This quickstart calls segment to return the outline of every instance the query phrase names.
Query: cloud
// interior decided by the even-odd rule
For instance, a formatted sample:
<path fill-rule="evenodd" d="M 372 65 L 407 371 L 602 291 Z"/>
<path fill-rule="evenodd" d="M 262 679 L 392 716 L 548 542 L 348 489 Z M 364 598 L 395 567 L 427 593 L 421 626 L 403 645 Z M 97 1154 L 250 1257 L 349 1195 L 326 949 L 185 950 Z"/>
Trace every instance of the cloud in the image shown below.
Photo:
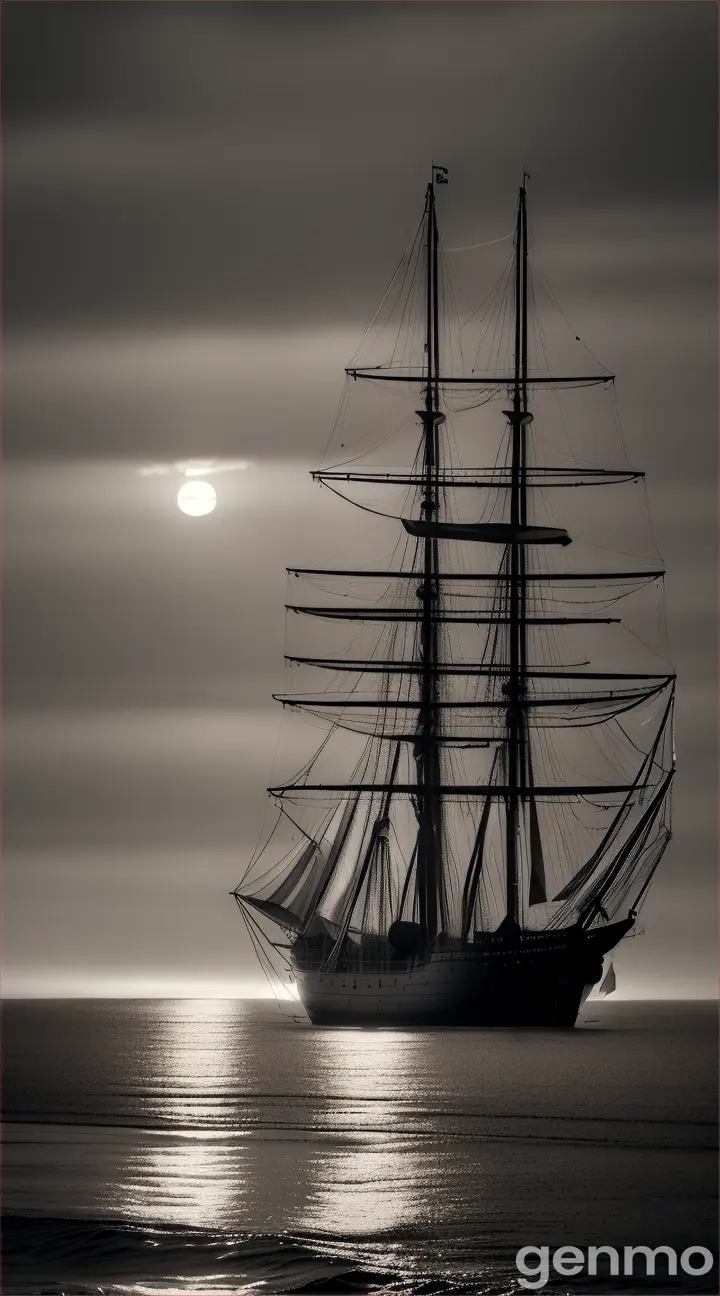
<path fill-rule="evenodd" d="M 442 225 L 450 246 L 480 241 L 478 219 L 496 234 L 506 232 L 523 166 L 532 172 L 532 211 L 553 220 L 564 213 L 580 225 L 590 212 L 646 212 L 646 235 L 666 212 L 680 208 L 704 209 L 712 240 L 717 167 L 715 34 L 718 14 L 711 5 L 512 5 L 404 4 L 400 7 L 285 5 L 266 14 L 257 5 L 145 12 L 138 5 L 77 14 L 17 5 L 7 16 L 8 83 L 5 87 L 5 330 L 53 322 L 54 325 L 227 320 L 281 323 L 294 319 L 346 319 L 357 304 L 361 320 L 372 313 L 375 285 L 389 276 L 388 249 L 403 247 L 418 218 L 431 155 L 450 167 L 450 187 L 443 197 Z"/>
<path fill-rule="evenodd" d="M 658 537 L 669 568 L 670 630 L 678 668 L 679 814 L 668 866 L 680 861 L 694 919 L 708 903 L 705 871 L 714 858 L 716 352 L 717 9 L 703 4 L 410 3 L 399 5 L 8 5 L 4 14 L 4 373 L 7 779 L 9 831 L 17 853 L 5 869 L 15 962 L 69 968 L 84 949 L 87 968 L 165 964 L 181 939 L 209 983 L 238 957 L 238 926 L 225 897 L 234 854 L 261 826 L 279 718 L 263 701 L 282 686 L 286 563 L 350 564 L 393 553 L 393 526 L 351 511 L 306 478 L 323 453 L 342 394 L 342 375 L 420 214 L 431 156 L 450 167 L 450 185 L 441 195 L 441 229 L 449 247 L 489 241 L 507 232 L 523 167 L 529 171 L 533 252 L 579 336 L 620 376 L 618 391 L 630 458 L 646 470 Z M 452 257 L 452 273 L 471 306 L 481 300 L 508 256 L 503 242 Z M 204 528 L 180 528 L 175 478 L 200 473 L 217 477 L 218 507 Z M 669 868 L 658 879 L 653 969 L 675 939 L 669 913 L 681 903 Z M 675 946 L 678 960 L 707 959 L 711 938 L 688 930 Z M 282 738 L 286 760 L 309 753 L 308 745 Z"/>
<path fill-rule="evenodd" d="M 243 471 L 251 466 L 249 462 L 244 460 L 232 461 L 209 458 L 210 459 L 194 459 L 176 462 L 172 464 L 153 464 L 140 467 L 138 471 L 141 476 L 165 476 L 175 474 L 187 477 L 206 477 L 222 473 Z"/>

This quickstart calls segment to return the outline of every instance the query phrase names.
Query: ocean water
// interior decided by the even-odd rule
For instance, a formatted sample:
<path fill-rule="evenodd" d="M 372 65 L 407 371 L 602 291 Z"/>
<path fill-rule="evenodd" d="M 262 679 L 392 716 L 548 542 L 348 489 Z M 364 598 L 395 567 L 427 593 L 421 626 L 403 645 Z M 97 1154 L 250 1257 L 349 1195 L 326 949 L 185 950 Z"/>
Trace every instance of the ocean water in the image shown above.
<path fill-rule="evenodd" d="M 575 1031 L 319 1029 L 266 1001 L 8 1001 L 4 1006 L 4 1296 L 34 1293 L 305 1292 L 471 1292 L 497 1296 L 521 1290 L 514 1256 L 522 1246 L 702 1246 L 716 1251 L 717 1018 L 708 1004 L 588 1004 Z M 640 1265 L 633 1277 L 549 1276 L 547 1292 L 718 1292 L 718 1275 L 669 1277 L 661 1259 L 654 1279 Z"/>

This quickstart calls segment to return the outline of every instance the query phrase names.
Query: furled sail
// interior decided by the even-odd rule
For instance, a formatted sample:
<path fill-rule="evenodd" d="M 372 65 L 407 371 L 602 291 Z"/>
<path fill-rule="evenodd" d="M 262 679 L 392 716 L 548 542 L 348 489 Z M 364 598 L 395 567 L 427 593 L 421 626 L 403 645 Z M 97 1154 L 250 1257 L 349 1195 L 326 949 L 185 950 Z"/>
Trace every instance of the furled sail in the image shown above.
<path fill-rule="evenodd" d="M 428 522 L 409 519 L 403 519 L 403 525 L 409 534 L 420 537 L 429 537 L 483 542 L 530 544 L 554 544 L 566 546 L 572 542 L 565 528 L 531 527 L 507 524 L 457 523 Z"/>

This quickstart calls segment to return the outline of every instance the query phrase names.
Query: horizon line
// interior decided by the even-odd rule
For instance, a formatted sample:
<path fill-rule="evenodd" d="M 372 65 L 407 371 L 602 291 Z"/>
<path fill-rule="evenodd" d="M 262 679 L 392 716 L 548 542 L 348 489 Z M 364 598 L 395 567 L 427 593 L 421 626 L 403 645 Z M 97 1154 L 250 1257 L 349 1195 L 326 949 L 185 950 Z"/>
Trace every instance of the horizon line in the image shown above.
<path fill-rule="evenodd" d="M 50 1002 L 118 1000 L 167 1001 L 187 1000 L 198 1001 L 293 1003 L 301 1004 L 300 999 L 293 995 L 279 997 L 267 994 L 240 994 L 200 993 L 196 994 L 170 993 L 120 993 L 102 992 L 82 994 L 13 993 L 0 995 L 0 1004 L 7 1002 Z M 629 995 L 618 996 L 614 993 L 597 999 L 589 997 L 584 1003 L 597 1005 L 612 1000 L 616 1003 L 661 1003 L 665 1004 L 688 1003 L 720 1004 L 720 994 L 689 994 L 673 996 Z"/>

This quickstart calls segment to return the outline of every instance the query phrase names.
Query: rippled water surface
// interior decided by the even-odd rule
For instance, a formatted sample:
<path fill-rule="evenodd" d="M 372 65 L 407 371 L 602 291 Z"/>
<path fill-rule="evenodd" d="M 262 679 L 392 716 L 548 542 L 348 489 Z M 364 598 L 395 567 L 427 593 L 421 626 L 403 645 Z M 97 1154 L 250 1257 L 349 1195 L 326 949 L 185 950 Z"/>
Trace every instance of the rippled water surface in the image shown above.
<path fill-rule="evenodd" d="M 307 1291 L 464 1289 L 491 1294 L 519 1290 L 513 1256 L 521 1245 L 715 1245 L 716 1030 L 714 1009 L 707 1005 L 588 1005 L 577 1031 L 326 1030 L 285 1017 L 274 1004 L 225 1001 L 49 1001 L 5 1004 L 4 1292 L 117 1291 Z M 593 1290 L 717 1291 L 717 1276 L 689 1281 L 603 1282 Z M 588 1279 L 556 1279 L 547 1291 L 585 1291 Z"/>

